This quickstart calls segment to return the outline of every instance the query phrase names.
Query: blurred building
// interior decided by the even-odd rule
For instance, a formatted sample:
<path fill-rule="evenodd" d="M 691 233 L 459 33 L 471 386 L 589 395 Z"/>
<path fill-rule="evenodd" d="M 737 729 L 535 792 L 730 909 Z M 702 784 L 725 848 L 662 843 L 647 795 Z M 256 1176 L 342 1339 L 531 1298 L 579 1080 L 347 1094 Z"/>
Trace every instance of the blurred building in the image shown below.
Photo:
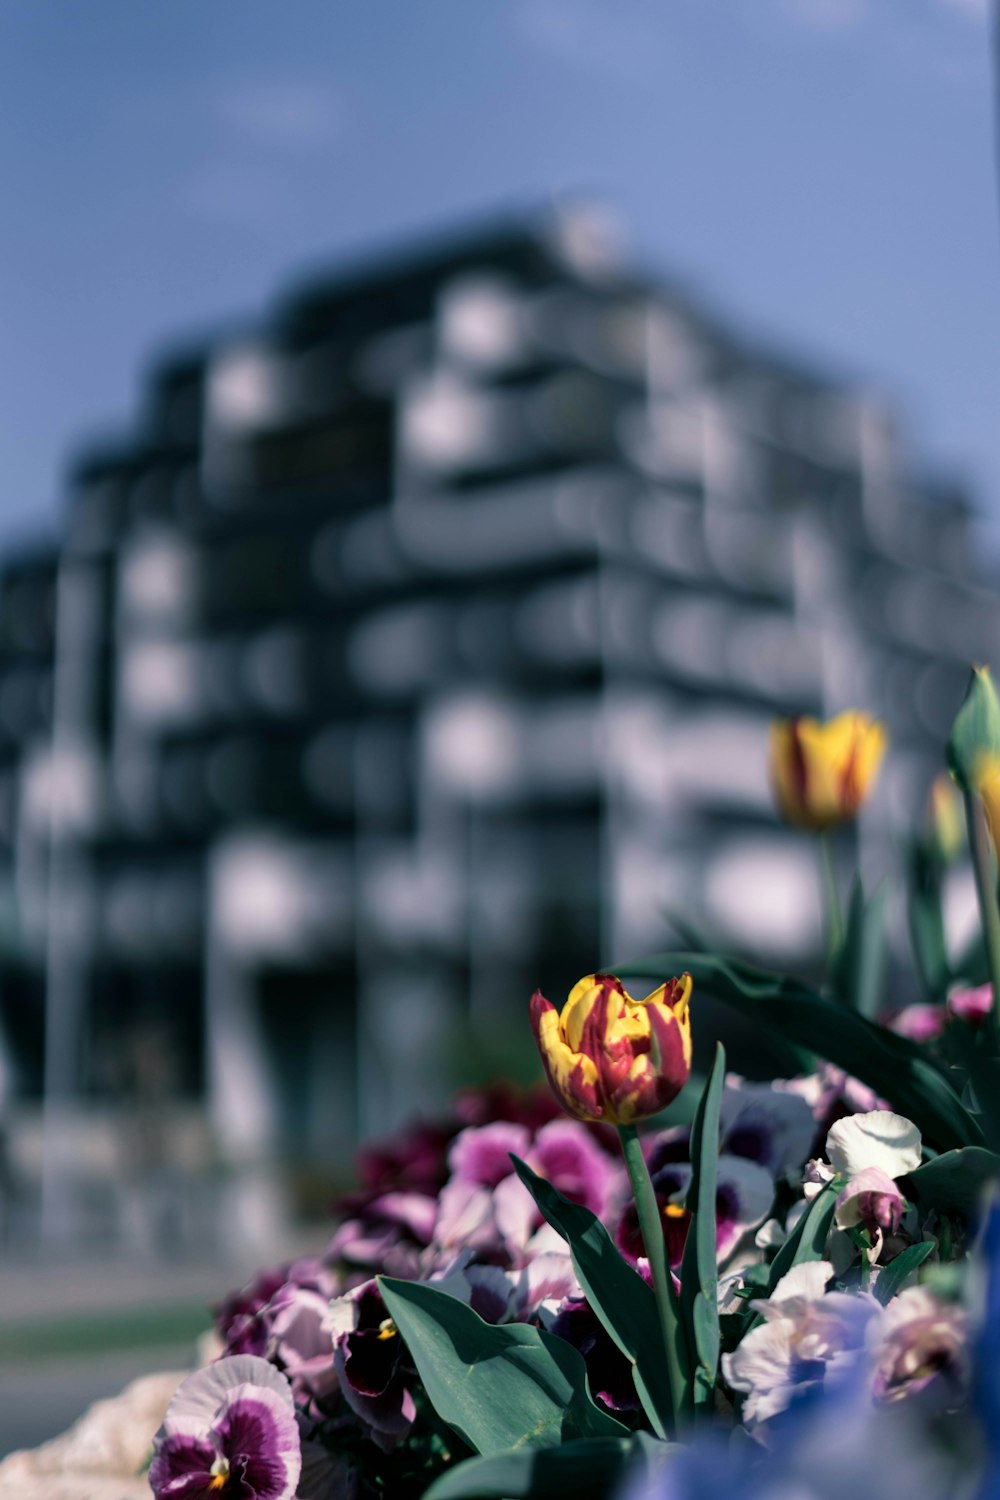
<path fill-rule="evenodd" d="M 219 1183 L 249 1184 L 224 1228 L 249 1234 L 274 1211 L 262 1165 L 293 1148 L 303 1159 L 346 1161 L 354 1140 L 442 1097 L 454 1038 L 508 1039 L 525 1028 L 525 999 L 537 983 L 556 999 L 590 966 L 670 944 L 673 912 L 766 959 L 803 960 L 817 944 L 820 906 L 811 848 L 774 821 L 765 766 L 771 716 L 863 705 L 889 720 L 894 752 L 863 834 L 867 868 L 886 866 L 895 829 L 925 795 L 972 660 L 990 656 L 999 638 L 1000 610 L 970 556 L 967 503 L 912 478 L 884 400 L 750 343 L 672 288 L 633 273 L 612 251 L 600 217 L 573 211 L 497 227 L 307 284 L 252 326 L 160 364 L 145 387 L 135 434 L 76 463 L 60 548 L 9 559 L 0 581 L 0 941 L 9 1170 L 42 1178 L 45 1233 L 120 1219 L 161 1220 L 180 1241 L 218 1207 Z"/>

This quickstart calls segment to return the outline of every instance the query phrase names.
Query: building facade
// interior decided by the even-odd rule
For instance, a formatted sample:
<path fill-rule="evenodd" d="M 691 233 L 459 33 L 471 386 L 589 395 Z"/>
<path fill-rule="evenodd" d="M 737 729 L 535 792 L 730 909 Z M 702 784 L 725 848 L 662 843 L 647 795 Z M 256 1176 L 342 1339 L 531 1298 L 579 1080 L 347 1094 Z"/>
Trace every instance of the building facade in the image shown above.
<path fill-rule="evenodd" d="M 84 455 L 73 468 L 60 547 L 10 559 L 0 579 L 0 995 L 11 1180 L 46 1238 L 115 1222 L 124 1236 L 201 1234 L 223 1191 L 231 1233 L 264 1235 L 280 1211 L 269 1167 L 279 1158 L 345 1164 L 355 1141 L 440 1102 L 479 1046 L 502 1058 L 525 1027 L 525 998 L 538 983 L 556 1000 L 588 968 L 673 943 L 672 913 L 763 959 L 806 961 L 818 942 L 820 906 L 811 848 L 774 820 L 766 776 L 767 726 L 774 715 L 864 706 L 888 720 L 893 754 L 863 831 L 862 867 L 878 874 L 891 863 L 894 835 L 924 797 L 973 659 L 988 659 L 1000 632 L 997 598 L 973 564 L 967 503 L 913 478 L 884 400 L 744 340 L 675 289 L 636 274 L 610 251 L 599 216 L 572 210 L 472 233 L 305 285 L 248 328 L 161 362 L 147 380 L 133 436 Z"/>

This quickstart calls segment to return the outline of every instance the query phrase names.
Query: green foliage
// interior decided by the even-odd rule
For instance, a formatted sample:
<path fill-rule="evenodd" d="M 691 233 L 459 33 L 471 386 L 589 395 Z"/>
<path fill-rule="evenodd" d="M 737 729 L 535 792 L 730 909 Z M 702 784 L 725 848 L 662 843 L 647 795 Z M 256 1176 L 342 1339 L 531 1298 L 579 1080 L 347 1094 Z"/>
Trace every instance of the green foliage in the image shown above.
<path fill-rule="evenodd" d="M 724 1001 L 749 1019 L 771 1027 L 793 1043 L 808 1048 L 869 1085 L 918 1126 L 928 1143 L 942 1150 L 983 1143 L 983 1132 L 949 1081 L 918 1044 L 890 1032 L 839 1004 L 826 1000 L 804 983 L 725 957 L 686 952 L 669 952 L 618 967 L 623 976 L 654 980 L 687 970 L 695 985 L 694 1008 L 700 988 Z"/>
<path fill-rule="evenodd" d="M 831 967 L 830 976 L 831 987 L 841 1001 L 869 1019 L 873 1018 L 881 1007 L 885 971 L 886 949 L 885 921 L 890 887 L 887 881 L 881 882 L 871 897 L 866 899 L 861 879 L 857 877 L 852 891 L 845 934 Z"/>
<path fill-rule="evenodd" d="M 572 1203 L 516 1156 L 511 1156 L 516 1170 L 546 1221 L 568 1242 L 576 1274 L 590 1306 L 617 1347 L 633 1363 L 633 1379 L 643 1408 L 655 1432 L 663 1438 L 673 1427 L 673 1410 L 653 1289 L 623 1259 L 600 1220 L 585 1206 Z"/>
<path fill-rule="evenodd" d="M 923 1210 L 935 1209 L 946 1214 L 956 1212 L 967 1218 L 978 1213 L 986 1187 L 1000 1176 L 1000 1157 L 993 1152 L 976 1146 L 945 1153 L 922 1165 L 907 1177 L 909 1191 Z"/>
<path fill-rule="evenodd" d="M 903 1288 L 906 1282 L 933 1252 L 935 1248 L 934 1242 L 927 1241 L 908 1246 L 888 1265 L 882 1268 L 874 1287 L 874 1295 L 881 1304 L 885 1305 Z"/>
<path fill-rule="evenodd" d="M 933 1002 L 942 1002 L 953 975 L 947 947 L 942 906 L 944 865 L 939 855 L 921 838 L 912 842 L 907 853 L 906 872 L 907 917 L 915 965 L 926 999 Z M 979 936 L 980 964 L 985 965 L 985 953 Z"/>
<path fill-rule="evenodd" d="M 720 1109 L 724 1086 L 726 1061 L 724 1047 L 717 1043 L 714 1068 L 704 1089 L 692 1129 L 690 1152 L 693 1174 L 687 1197 L 687 1207 L 692 1217 L 682 1260 L 680 1306 L 688 1347 L 693 1359 L 693 1399 L 696 1406 L 713 1401 L 720 1349 L 720 1332 L 717 1291 L 718 1277 L 717 1263 L 716 1204 Z"/>
<path fill-rule="evenodd" d="M 836 1178 L 821 1189 L 780 1249 L 771 1264 L 766 1295 L 771 1295 L 780 1279 L 795 1266 L 801 1263 L 823 1259 L 839 1193 L 843 1185 L 842 1181 Z"/>
<path fill-rule="evenodd" d="M 593 1403 L 588 1390 L 583 1358 L 567 1343 L 526 1324 L 490 1326 L 466 1305 L 427 1284 L 378 1277 L 379 1286 L 387 1308 L 412 1357 L 428 1397 L 439 1417 L 453 1428 L 473 1450 L 486 1456 L 524 1445 L 545 1446 L 578 1437 L 627 1436 L 627 1429 Z"/>
<path fill-rule="evenodd" d="M 605 1500 L 620 1479 L 634 1449 L 634 1445 L 625 1439 L 591 1438 L 566 1443 L 559 1447 L 519 1448 L 504 1453 L 467 1460 L 441 1476 L 426 1493 L 424 1500 L 545 1500 L 549 1497 L 567 1496 L 575 1500 Z"/>
<path fill-rule="evenodd" d="M 954 722 L 946 749 L 947 766 L 960 786 L 965 791 L 975 791 L 979 760 L 984 755 L 1000 755 L 1000 706 L 988 667 L 979 666 L 973 668 L 966 696 Z"/>

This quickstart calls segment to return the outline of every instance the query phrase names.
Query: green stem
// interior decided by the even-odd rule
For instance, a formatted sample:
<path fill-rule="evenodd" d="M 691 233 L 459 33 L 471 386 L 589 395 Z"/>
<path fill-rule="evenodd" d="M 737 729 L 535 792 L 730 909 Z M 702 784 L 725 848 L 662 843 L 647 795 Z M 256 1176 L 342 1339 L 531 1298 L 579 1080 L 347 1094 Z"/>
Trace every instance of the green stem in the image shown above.
<path fill-rule="evenodd" d="M 963 794 L 971 853 L 993 999 L 990 1015 L 990 1028 L 995 1052 L 1000 1050 L 1000 1022 L 996 1011 L 1000 997 L 1000 907 L 998 907 L 996 873 L 984 812 L 975 793 L 965 788 Z"/>
<path fill-rule="evenodd" d="M 673 1405 L 675 1426 L 688 1414 L 691 1405 L 683 1327 L 680 1322 L 676 1296 L 667 1260 L 659 1208 L 636 1128 L 630 1125 L 619 1125 L 618 1130 L 638 1215 L 639 1225 L 650 1266 L 656 1303 L 665 1347 L 668 1377 Z"/>
<path fill-rule="evenodd" d="M 844 935 L 843 919 L 838 890 L 832 841 L 829 832 L 821 832 L 818 836 L 823 878 L 825 920 L 827 940 L 827 955 L 828 963 L 832 963 L 842 946 Z"/>

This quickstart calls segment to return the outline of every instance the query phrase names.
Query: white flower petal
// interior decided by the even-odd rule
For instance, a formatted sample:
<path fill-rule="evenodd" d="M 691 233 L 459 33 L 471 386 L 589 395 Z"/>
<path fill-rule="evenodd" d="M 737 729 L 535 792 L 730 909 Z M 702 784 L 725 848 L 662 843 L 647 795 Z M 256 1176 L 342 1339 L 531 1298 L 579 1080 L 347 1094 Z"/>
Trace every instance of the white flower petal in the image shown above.
<path fill-rule="evenodd" d="M 838 1172 L 851 1178 L 867 1168 L 878 1167 L 894 1179 L 913 1171 L 921 1164 L 921 1138 L 919 1129 L 906 1118 L 884 1109 L 847 1117 L 837 1122 L 828 1133 L 826 1144 L 827 1157 Z"/>
<path fill-rule="evenodd" d="M 230 1392 L 243 1385 L 252 1385 L 271 1393 L 289 1408 L 293 1407 L 292 1391 L 287 1378 L 270 1362 L 258 1356 L 243 1354 L 225 1357 L 214 1364 L 195 1372 L 182 1382 L 170 1404 L 161 1430 L 162 1434 L 198 1434 L 207 1431 L 216 1413 Z"/>
<path fill-rule="evenodd" d="M 833 1267 L 829 1261 L 803 1262 L 794 1267 L 779 1280 L 767 1302 L 773 1305 L 779 1305 L 797 1297 L 811 1302 L 823 1296 L 826 1286 L 833 1274 Z M 755 1310 L 762 1311 L 765 1305 L 757 1302 Z"/>

